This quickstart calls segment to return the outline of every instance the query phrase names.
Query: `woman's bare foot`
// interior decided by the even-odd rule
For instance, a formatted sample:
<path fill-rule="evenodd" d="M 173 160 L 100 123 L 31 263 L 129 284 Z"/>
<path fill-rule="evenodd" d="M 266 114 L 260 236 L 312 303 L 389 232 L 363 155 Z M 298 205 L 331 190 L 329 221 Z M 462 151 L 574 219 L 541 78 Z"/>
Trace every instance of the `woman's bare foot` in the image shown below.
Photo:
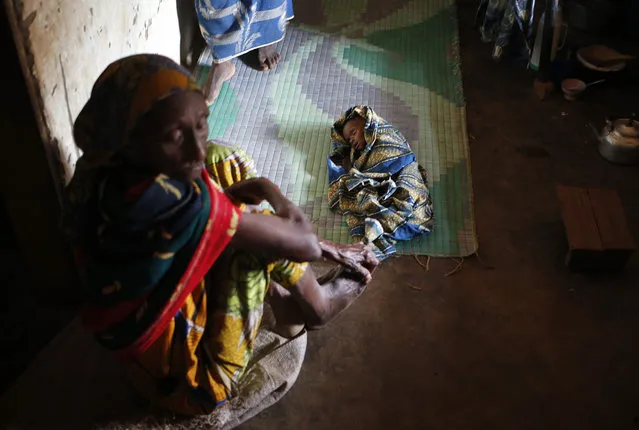
<path fill-rule="evenodd" d="M 289 289 L 292 297 L 298 305 L 302 318 L 308 329 L 319 329 L 326 325 L 351 305 L 365 290 L 372 278 L 372 274 L 379 263 L 371 249 L 362 244 L 350 245 L 337 245 L 324 240 L 320 243 L 324 257 L 339 264 L 337 267 L 317 279 L 312 268 L 308 267 L 300 280 Z"/>
<path fill-rule="evenodd" d="M 309 322 L 306 327 L 310 330 L 314 330 L 321 329 L 333 320 L 350 306 L 365 291 L 370 279 L 366 280 L 362 279 L 361 273 L 353 271 L 342 266 L 338 266 L 330 272 L 318 280 L 321 286 L 324 298 L 325 308 L 320 323 L 314 324 Z M 369 264 L 365 264 L 367 270 L 372 273 L 376 267 Z"/>
<path fill-rule="evenodd" d="M 236 68 L 233 62 L 229 61 L 226 61 L 218 64 L 214 63 L 212 68 L 203 87 L 203 89 L 206 99 L 207 104 L 210 106 L 218 96 L 220 92 L 223 83 L 231 78 L 235 73 Z"/>
<path fill-rule="evenodd" d="M 269 288 L 269 302 L 276 318 L 276 324 L 273 331 L 288 339 L 296 336 L 306 327 L 311 330 L 322 328 L 349 307 L 365 290 L 378 263 L 369 248 L 356 245 L 342 247 L 352 254 L 360 253 L 361 257 L 353 257 L 353 261 L 361 261 L 353 265 L 362 265 L 361 269 L 353 270 L 340 265 L 335 267 L 315 280 L 313 272 L 309 267 L 309 273 L 305 277 L 308 283 L 315 285 L 314 292 L 304 298 L 308 299 L 314 296 L 310 303 L 305 299 L 302 303 L 289 291 L 272 281 Z M 305 314 L 303 308 L 309 309 L 308 304 L 311 304 L 312 311 Z M 363 277 L 362 272 L 366 272 L 367 277 Z"/>
<path fill-rule="evenodd" d="M 280 53 L 275 49 L 275 45 L 272 44 L 267 46 L 257 49 L 258 61 L 260 70 L 265 71 L 273 68 L 279 63 L 280 59 Z"/>

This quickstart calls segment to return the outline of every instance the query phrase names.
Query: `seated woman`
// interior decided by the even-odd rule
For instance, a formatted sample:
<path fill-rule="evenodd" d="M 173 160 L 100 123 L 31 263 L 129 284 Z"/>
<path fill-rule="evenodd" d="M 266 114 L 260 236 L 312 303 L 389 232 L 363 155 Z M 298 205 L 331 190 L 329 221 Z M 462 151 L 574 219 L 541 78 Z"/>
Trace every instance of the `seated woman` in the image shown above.
<path fill-rule="evenodd" d="M 370 106 L 351 107 L 334 125 L 331 133 L 332 147 L 328 160 L 329 191 L 329 206 L 332 210 L 345 215 L 351 237 L 356 241 L 363 240 L 372 246 L 379 259 L 385 259 L 396 252 L 395 243 L 400 240 L 409 240 L 429 233 L 434 225 L 432 201 L 428 187 L 426 170 L 417 164 L 416 158 L 408 142 L 398 129 L 376 114 Z"/>
<path fill-rule="evenodd" d="M 77 262 L 87 290 L 84 322 L 101 344 L 124 360 L 136 388 L 159 405 L 182 414 L 208 414 L 232 396 L 251 358 L 267 294 L 272 298 L 280 330 L 294 337 L 302 328 L 321 328 L 352 303 L 371 279 L 371 272 L 378 263 L 371 251 L 362 245 L 340 247 L 318 240 L 305 216 L 266 179 L 250 178 L 250 163 L 228 148 L 207 145 L 209 112 L 204 97 L 187 71 L 169 59 L 158 55 L 138 55 L 119 60 L 108 67 L 96 81 L 89 100 L 74 123 L 74 136 L 83 153 L 65 195 L 64 229 L 75 246 Z M 341 265 L 328 276 L 318 281 L 307 262 L 325 257 Z M 265 199 L 273 206 L 275 213 L 246 213 L 243 204 L 257 204 Z"/>

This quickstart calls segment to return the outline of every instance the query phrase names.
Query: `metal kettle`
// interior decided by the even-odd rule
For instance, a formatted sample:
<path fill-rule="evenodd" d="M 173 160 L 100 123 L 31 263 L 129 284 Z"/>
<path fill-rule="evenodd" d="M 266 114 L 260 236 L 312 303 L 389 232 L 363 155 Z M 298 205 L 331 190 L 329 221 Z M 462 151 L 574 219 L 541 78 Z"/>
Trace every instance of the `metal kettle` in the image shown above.
<path fill-rule="evenodd" d="M 634 117 L 630 118 L 610 118 L 606 120 L 606 125 L 601 132 L 598 149 L 601 155 L 607 160 L 613 163 L 626 165 L 639 163 L 639 122 Z"/>

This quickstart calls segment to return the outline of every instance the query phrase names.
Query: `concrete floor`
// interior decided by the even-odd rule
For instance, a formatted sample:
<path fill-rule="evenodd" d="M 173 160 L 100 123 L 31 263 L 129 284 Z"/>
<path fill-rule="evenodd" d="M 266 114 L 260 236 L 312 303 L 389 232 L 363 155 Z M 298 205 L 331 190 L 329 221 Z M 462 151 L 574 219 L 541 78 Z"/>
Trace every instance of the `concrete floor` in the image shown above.
<path fill-rule="evenodd" d="M 621 113 L 639 99 L 636 85 L 630 88 L 628 82 L 593 89 L 583 101 L 570 104 L 558 95 L 541 103 L 532 92 L 532 79 L 520 66 L 507 62 L 496 64 L 472 27 L 476 1 L 460 2 L 460 20 L 464 87 L 468 105 L 468 129 L 470 133 L 477 227 L 482 261 L 495 269 L 486 268 L 476 259 L 466 260 L 460 273 L 444 277 L 457 264 L 451 260 L 433 260 L 428 273 L 411 258 L 398 258 L 383 264 L 368 292 L 330 328 L 310 335 L 307 358 L 298 382 L 284 400 L 245 425 L 241 429 L 491 429 L 639 429 L 639 344 L 631 339 L 639 328 L 638 260 L 634 257 L 623 275 L 592 277 L 571 273 L 562 265 L 566 245 L 555 192 L 555 183 L 616 188 L 623 200 L 634 237 L 639 238 L 638 168 L 615 167 L 599 158 L 588 122 L 600 127 L 606 114 Z"/>
<path fill-rule="evenodd" d="M 483 264 L 473 257 L 464 261 L 463 270 L 449 277 L 443 276 L 457 265 L 453 260 L 433 260 L 428 273 L 411 258 L 397 258 L 383 264 L 368 292 L 331 327 L 310 335 L 306 362 L 296 385 L 282 401 L 246 424 L 241 429 L 509 429 L 639 429 L 639 343 L 631 341 L 639 326 L 639 260 L 634 257 L 623 275 L 591 277 L 568 272 L 563 265 L 565 241 L 554 189 L 556 183 L 616 188 L 623 200 L 634 237 L 639 239 L 639 203 L 636 199 L 639 169 L 614 167 L 597 156 L 588 122 L 600 125 L 607 113 L 626 113 L 639 94 L 636 86 L 606 86 L 594 90 L 581 102 L 570 104 L 557 97 L 540 103 L 532 92 L 532 78 L 512 62 L 494 63 L 490 57 L 490 46 L 482 44 L 472 26 L 476 1 L 462 1 L 460 11 L 464 87 L 468 103 L 468 125 L 471 141 L 476 218 Z"/>

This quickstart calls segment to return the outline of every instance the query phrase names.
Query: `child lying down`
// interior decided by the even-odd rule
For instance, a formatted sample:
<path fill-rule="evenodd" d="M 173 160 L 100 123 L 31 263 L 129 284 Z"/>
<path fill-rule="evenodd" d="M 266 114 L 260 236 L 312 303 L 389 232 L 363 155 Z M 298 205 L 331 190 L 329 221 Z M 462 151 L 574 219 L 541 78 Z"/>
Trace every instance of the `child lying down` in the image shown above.
<path fill-rule="evenodd" d="M 350 235 L 354 241 L 363 241 L 372 246 L 379 259 L 383 259 L 395 254 L 395 241 L 408 240 L 429 233 L 434 225 L 431 196 L 427 186 L 427 173 L 418 163 L 407 141 L 397 128 L 388 123 L 368 106 L 351 107 L 334 125 L 331 133 L 332 147 L 328 160 L 329 189 L 328 194 L 330 209 L 345 215 Z"/>

